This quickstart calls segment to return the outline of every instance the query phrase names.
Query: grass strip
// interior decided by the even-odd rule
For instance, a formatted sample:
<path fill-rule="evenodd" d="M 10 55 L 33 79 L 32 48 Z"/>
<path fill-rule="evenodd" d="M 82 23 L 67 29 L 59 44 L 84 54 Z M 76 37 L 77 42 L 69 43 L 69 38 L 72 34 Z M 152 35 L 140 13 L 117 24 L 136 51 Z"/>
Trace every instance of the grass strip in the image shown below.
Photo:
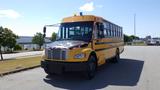
<path fill-rule="evenodd" d="M 40 64 L 41 58 L 40 56 L 36 56 L 36 57 L 20 58 L 11 60 L 8 60 L 0 61 L 0 75 L 5 74 L 3 73 L 7 73 L 23 70 L 25 70 L 25 68 L 31 68 L 37 66 L 41 65 Z"/>

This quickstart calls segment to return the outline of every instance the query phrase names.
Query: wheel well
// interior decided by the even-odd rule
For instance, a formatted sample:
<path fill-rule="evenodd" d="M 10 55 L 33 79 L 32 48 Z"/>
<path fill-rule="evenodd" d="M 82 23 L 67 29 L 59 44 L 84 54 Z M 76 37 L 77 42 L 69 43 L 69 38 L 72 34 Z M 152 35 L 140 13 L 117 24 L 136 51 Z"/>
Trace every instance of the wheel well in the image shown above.
<path fill-rule="evenodd" d="M 96 53 L 93 51 L 91 52 L 89 57 L 92 55 L 96 57 L 96 63 L 98 59 Z"/>

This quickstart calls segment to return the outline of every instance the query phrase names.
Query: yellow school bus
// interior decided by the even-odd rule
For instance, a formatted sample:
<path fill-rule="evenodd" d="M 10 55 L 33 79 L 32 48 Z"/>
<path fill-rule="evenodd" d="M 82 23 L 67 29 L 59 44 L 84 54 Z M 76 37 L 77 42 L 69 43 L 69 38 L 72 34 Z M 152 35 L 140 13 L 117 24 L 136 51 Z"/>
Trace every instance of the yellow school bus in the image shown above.
<path fill-rule="evenodd" d="M 124 49 L 123 34 L 122 27 L 100 17 L 92 15 L 84 15 L 80 14 L 82 15 L 76 15 L 69 17 L 64 18 L 60 24 L 58 33 L 56 41 L 55 41 L 48 45 L 46 45 L 44 53 L 42 57 L 41 66 L 47 74 L 51 75 L 53 74 L 62 73 L 70 71 L 80 71 L 85 72 L 86 76 L 90 79 L 94 77 L 98 66 L 105 64 L 107 60 L 108 60 L 115 63 L 120 59 L 120 55 L 123 51 Z M 44 33 L 46 30 L 47 24 L 44 28 Z"/>

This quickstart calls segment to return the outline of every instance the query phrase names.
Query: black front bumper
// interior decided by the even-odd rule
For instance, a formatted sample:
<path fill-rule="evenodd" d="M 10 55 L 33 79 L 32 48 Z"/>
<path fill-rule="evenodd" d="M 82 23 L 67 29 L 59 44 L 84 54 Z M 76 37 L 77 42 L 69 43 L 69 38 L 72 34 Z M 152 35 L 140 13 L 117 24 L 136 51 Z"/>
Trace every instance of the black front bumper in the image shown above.
<path fill-rule="evenodd" d="M 86 71 L 87 69 L 87 62 L 63 62 L 55 61 L 51 61 L 43 60 L 45 61 L 41 61 L 41 67 L 45 69 L 43 70 L 46 70 L 51 73 L 55 73 L 60 74 L 64 72 L 73 71 Z"/>

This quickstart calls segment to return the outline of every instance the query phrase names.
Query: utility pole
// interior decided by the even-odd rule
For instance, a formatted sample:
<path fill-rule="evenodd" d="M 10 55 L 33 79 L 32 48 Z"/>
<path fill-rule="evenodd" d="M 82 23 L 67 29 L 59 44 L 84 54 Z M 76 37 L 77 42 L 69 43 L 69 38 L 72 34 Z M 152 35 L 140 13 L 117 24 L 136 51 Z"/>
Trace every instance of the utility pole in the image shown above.
<path fill-rule="evenodd" d="M 134 36 L 136 36 L 136 14 L 134 14 Z"/>

